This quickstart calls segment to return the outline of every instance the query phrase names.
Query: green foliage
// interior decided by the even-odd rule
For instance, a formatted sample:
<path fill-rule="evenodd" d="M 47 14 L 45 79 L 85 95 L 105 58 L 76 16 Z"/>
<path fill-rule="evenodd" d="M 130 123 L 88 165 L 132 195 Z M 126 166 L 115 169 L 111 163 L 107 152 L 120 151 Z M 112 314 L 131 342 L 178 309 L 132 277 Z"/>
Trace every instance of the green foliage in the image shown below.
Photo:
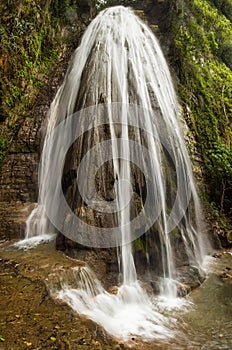
<path fill-rule="evenodd" d="M 1 127 L 1 134 L 8 139 L 8 145 L 12 142 L 29 110 L 33 104 L 40 90 L 45 84 L 51 68 L 56 62 L 58 58 L 57 49 L 59 49 L 60 38 L 57 39 L 59 33 L 56 26 L 58 20 L 53 13 L 53 7 L 54 3 L 61 3 L 61 0 L 24 0 L 8 1 L 0 0 L 1 21 L 0 30 L 1 45 L 0 60 L 0 123 L 4 123 Z M 5 144 L 1 144 L 1 161 L 6 153 L 5 150 Z"/>
<path fill-rule="evenodd" d="M 54 61 L 55 57 L 53 53 L 54 49 L 48 49 L 49 46 L 53 46 L 52 38 L 50 35 L 50 30 L 49 25 L 50 17 L 47 5 L 48 1 L 42 9 L 42 2 L 28 1 L 17 1 L 12 4 L 10 2 L 6 5 L 0 0 L 0 8 L 2 11 L 2 23 L 0 31 L 2 45 L 1 66 L 1 89 L 2 109 L 6 116 L 13 107 L 21 101 L 23 96 L 27 95 L 27 91 L 30 86 L 34 84 L 34 86 L 40 88 L 42 84 L 38 76 L 41 72 L 44 73 L 49 69 L 49 62 Z"/>
<path fill-rule="evenodd" d="M 141 251 L 146 252 L 146 244 L 145 239 L 144 241 L 141 237 L 137 239 L 133 242 L 133 248 L 135 252 Z"/>
<path fill-rule="evenodd" d="M 209 167 L 215 175 L 214 169 L 216 168 L 218 172 L 217 177 L 219 175 L 226 180 L 227 180 L 229 185 L 232 185 L 232 161 L 231 163 L 232 157 L 232 151 L 230 148 L 219 142 L 214 142 L 213 144 L 213 148 L 207 151 L 208 156 L 209 154 L 209 158 L 211 161 L 211 165 L 210 163 Z"/>
<path fill-rule="evenodd" d="M 91 0 L 80 1 L 76 0 L 0 0 L 0 10 L 1 14 L 0 35 L 1 44 L 0 59 L 0 136 L 8 140 L 8 148 L 17 138 L 18 133 L 26 117 L 32 116 L 31 110 L 42 89 L 46 85 L 55 65 L 59 59 L 62 60 L 71 47 L 70 52 L 76 47 L 81 34 L 88 20 L 88 16 L 82 16 L 85 11 L 90 12 L 90 6 Z M 1 161 L 6 153 L 5 146 L 2 144 Z"/>
<path fill-rule="evenodd" d="M 221 198 L 221 204 L 220 202 L 221 211 L 223 211 L 224 207 L 229 210 L 231 210 L 231 206 L 229 202 L 225 197 L 227 193 L 231 196 L 232 188 L 232 149 L 228 147 L 220 142 L 214 142 L 211 149 L 207 150 L 208 158 L 208 162 L 207 167 L 211 180 L 211 184 L 215 188 L 214 197 L 216 199 Z"/>
<path fill-rule="evenodd" d="M 219 208 L 229 212 L 232 206 L 231 199 L 231 168 L 232 154 L 231 149 L 232 85 L 232 25 L 229 19 L 231 12 L 231 1 L 209 1 L 205 0 L 183 1 L 172 1 L 171 11 L 174 52 L 173 58 L 176 68 L 179 72 L 179 93 L 189 125 L 197 140 L 199 149 L 205 165 L 205 177 L 211 193 L 211 199 L 216 202 Z"/>

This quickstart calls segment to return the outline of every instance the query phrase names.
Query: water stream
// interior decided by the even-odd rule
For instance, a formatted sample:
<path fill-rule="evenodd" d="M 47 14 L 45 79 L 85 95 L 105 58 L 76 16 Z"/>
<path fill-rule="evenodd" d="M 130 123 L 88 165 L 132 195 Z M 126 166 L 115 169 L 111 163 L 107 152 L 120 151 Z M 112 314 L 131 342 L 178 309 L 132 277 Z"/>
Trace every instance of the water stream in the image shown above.
<path fill-rule="evenodd" d="M 165 339 L 177 336 L 175 325 L 176 319 L 161 310 L 164 302 L 165 307 L 179 308 L 189 304 L 186 300 L 177 298 L 176 265 L 178 250 L 175 246 L 178 240 L 187 264 L 203 271 L 204 246 L 201 235 L 201 212 L 192 173 L 191 166 L 179 123 L 180 111 L 169 70 L 157 39 L 147 26 L 128 9 L 121 6 L 104 10 L 94 19 L 85 32 L 80 46 L 76 51 L 63 83 L 51 107 L 40 167 L 40 181 L 38 205 L 27 220 L 26 240 L 50 237 L 58 230 L 79 243 L 83 243 L 83 232 L 80 240 L 78 233 L 85 227 L 83 222 L 75 226 L 74 209 L 81 211 L 92 209 L 113 214 L 116 226 L 99 230 L 91 224 L 84 233 L 89 240 L 94 231 L 95 242 L 87 245 L 95 247 L 118 247 L 120 267 L 123 277 L 122 283 L 115 295 L 106 292 L 91 272 L 83 268 L 82 279 L 91 280 L 91 289 L 88 283 L 73 287 L 67 281 L 62 284 L 57 297 L 67 302 L 73 309 L 100 324 L 113 336 L 127 340 L 134 336 L 146 339 Z M 138 280 L 134 258 L 132 241 L 142 236 L 147 231 L 151 232 L 140 239 L 145 241 L 151 239 L 153 252 L 158 246 L 160 289 L 163 298 L 154 298 L 145 291 Z M 68 209 L 61 186 L 65 168 L 77 168 L 84 159 L 85 161 L 75 177 L 75 183 L 66 188 L 66 198 L 72 208 Z M 103 180 L 101 193 L 97 193 L 93 179 L 97 164 L 101 170 L 100 178 L 109 177 L 113 178 L 111 186 L 112 198 L 106 201 L 106 194 L 109 190 Z M 137 202 L 138 220 L 132 216 L 132 201 Z M 102 165 L 111 160 L 108 174 Z M 108 238 L 109 232 L 113 232 L 113 241 Z M 142 181 L 147 185 L 145 196 Z M 108 130 L 103 132 L 103 125 L 108 125 Z M 73 144 L 80 130 L 78 142 Z M 142 171 L 143 181 L 139 180 Z M 66 149 L 71 151 L 67 157 Z"/>

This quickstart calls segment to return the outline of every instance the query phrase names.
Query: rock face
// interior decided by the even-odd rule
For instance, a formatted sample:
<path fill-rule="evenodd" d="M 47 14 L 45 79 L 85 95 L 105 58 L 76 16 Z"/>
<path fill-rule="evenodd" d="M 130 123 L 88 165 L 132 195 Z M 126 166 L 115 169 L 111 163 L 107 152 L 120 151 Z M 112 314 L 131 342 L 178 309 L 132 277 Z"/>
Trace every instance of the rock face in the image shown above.
<path fill-rule="evenodd" d="M 15 62 L 15 67 L 9 67 L 6 57 L 10 52 L 4 53 L 7 43 L 3 45 L 3 53 L 0 58 L 0 68 L 3 68 L 1 88 L 5 81 L 16 85 L 15 89 L 19 95 L 18 100 L 16 95 L 12 96 L 16 104 L 6 109 L 6 102 L 2 100 L 2 90 L 0 100 L 0 148 L 2 142 L 7 140 L 8 144 L 7 153 L 1 163 L 0 172 L 0 240 L 4 240 L 19 237 L 23 237 L 26 220 L 38 198 L 38 168 L 42 144 L 47 122 L 46 118 L 52 101 L 60 85 L 69 60 L 72 53 L 70 47 L 76 46 L 83 30 L 90 19 L 90 11 L 94 11 L 87 0 L 82 5 L 76 4 L 70 4 L 71 8 L 67 9 L 61 0 L 53 2 L 45 9 L 47 14 L 55 22 L 59 16 L 61 30 L 52 35 L 56 43 L 57 57 L 54 48 L 50 47 L 51 43 L 44 42 L 40 43 L 41 49 L 47 46 L 46 52 L 37 52 L 38 56 L 44 54 L 44 60 L 48 60 L 46 69 L 38 73 L 31 68 L 22 73 L 28 75 L 22 79 L 22 89 L 20 84 L 17 80 L 21 81 L 19 77 L 21 66 L 17 66 L 17 58 L 11 65 Z M 11 8 L 1 1 L 0 6 L 3 11 L 5 29 L 14 35 L 15 27 L 14 25 L 22 20 L 22 32 L 24 24 L 34 20 L 46 33 L 51 29 L 53 33 L 52 23 L 47 24 L 45 20 L 41 24 L 40 19 L 44 18 L 45 2 L 39 1 L 35 4 L 24 3 L 19 0 L 19 4 L 13 6 L 18 10 L 16 19 L 11 13 Z M 39 88 L 33 90 L 31 76 L 35 75 L 36 82 L 40 83 Z M 30 49 L 23 47 L 18 47 L 16 52 L 24 52 L 30 55 Z M 31 36 L 26 44 L 19 40 L 17 46 L 30 44 Z M 2 149 L 0 149 L 0 162 L 3 158 Z M 29 58 L 33 60 L 34 49 Z M 17 36 L 23 34 L 17 30 Z M 35 11 L 37 20 L 33 17 Z M 7 94 L 11 88 L 7 88 Z M 56 60 L 57 66 L 53 65 Z M 25 101 L 22 99 L 26 95 Z M 26 21 L 23 16 L 27 17 Z M 49 30 L 46 25 L 50 26 Z"/>
<path fill-rule="evenodd" d="M 38 136 L 36 130 L 34 133 L 34 139 L 32 139 L 31 132 L 33 130 L 27 119 L 20 132 L 20 139 L 19 143 L 15 143 L 10 151 L 9 155 L 5 159 L 3 163 L 0 181 L 0 206 L 1 210 L 0 219 L 1 230 L 0 235 L 1 239 L 8 238 L 10 239 L 18 237 L 23 237 L 24 234 L 25 222 L 28 215 L 32 209 L 31 203 L 37 202 L 37 173 L 39 157 L 38 152 L 22 151 L 23 146 L 27 149 L 27 143 L 21 141 L 30 138 L 30 142 L 36 144 L 38 141 Z"/>
<path fill-rule="evenodd" d="M 24 202 L 36 202 L 37 198 L 37 176 L 38 160 L 39 158 L 38 153 L 15 153 L 8 155 L 5 160 L 2 167 L 2 175 L 0 184 L 1 188 L 0 197 L 0 202 L 15 202 L 19 201 Z"/>
<path fill-rule="evenodd" d="M 15 202 L 0 202 L 0 224 L 1 228 L 0 237 L 0 242 L 4 241 L 9 240 L 16 238 L 24 238 L 25 227 L 27 218 L 33 209 L 34 208 L 34 204 L 30 202 L 13 201 Z"/>
<path fill-rule="evenodd" d="M 1 207 L 0 222 L 1 228 L 0 235 L 0 239 L 10 239 L 24 236 L 25 224 L 27 218 L 38 199 L 38 171 L 40 156 L 47 120 L 47 115 L 52 101 L 63 78 L 63 74 L 67 67 L 67 62 L 68 58 L 63 58 L 59 66 L 54 71 L 47 84 L 38 97 L 32 110 L 28 114 L 22 123 L 17 135 L 12 143 L 9 151 L 2 164 L 0 176 L 0 209 Z"/>

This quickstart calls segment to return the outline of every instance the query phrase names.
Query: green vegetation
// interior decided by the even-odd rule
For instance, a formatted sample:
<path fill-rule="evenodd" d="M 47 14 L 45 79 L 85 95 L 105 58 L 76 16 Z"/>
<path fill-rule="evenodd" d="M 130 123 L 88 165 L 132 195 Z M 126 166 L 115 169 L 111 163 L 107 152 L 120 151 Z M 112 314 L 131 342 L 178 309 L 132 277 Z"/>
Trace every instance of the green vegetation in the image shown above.
<path fill-rule="evenodd" d="M 1 85 L 0 89 L 1 109 L 1 121 L 4 121 L 12 113 L 15 106 L 21 104 L 26 107 L 33 102 L 32 95 L 36 95 L 45 82 L 45 74 L 49 69 L 51 64 L 57 57 L 56 52 L 54 51 L 51 33 L 49 28 L 50 16 L 47 2 L 43 9 L 39 2 L 29 0 L 25 1 L 10 1 L 6 2 L 0 1 L 0 7 L 2 15 L 2 23 L 0 31 L 2 46 L 2 50 L 0 59 L 1 71 L 0 79 Z"/>
<path fill-rule="evenodd" d="M 208 171 L 210 175 L 211 181 L 212 186 L 219 189 L 219 194 L 221 195 L 220 204 L 220 209 L 223 213 L 223 207 L 232 209 L 230 206 L 231 204 L 228 197 L 225 197 L 227 190 L 231 193 L 232 185 L 232 153 L 230 148 L 219 142 L 215 142 L 212 148 L 208 150 L 208 157 L 210 161 L 208 165 Z"/>
<path fill-rule="evenodd" d="M 25 118 L 29 115 L 37 97 L 42 89 L 46 84 L 53 68 L 60 58 L 62 58 L 63 51 L 70 45 L 74 45 L 75 47 L 83 29 L 77 19 L 79 9 L 77 5 L 79 1 L 45 0 L 24 0 L 8 1 L 0 0 L 1 23 L 0 30 L 1 43 L 0 60 L 0 124 L 1 128 L 0 137 L 6 138 L 9 146 L 17 137 L 18 132 Z M 2 161 L 7 152 L 6 143 L 0 143 L 0 162 Z M 69 38 L 65 34 L 64 29 L 69 25 L 72 29 L 67 30 Z M 75 37 L 75 43 L 72 43 L 72 30 L 74 31 Z M 74 51 L 72 46 L 70 52 Z M 72 24 L 76 21 L 75 25 Z"/>
<path fill-rule="evenodd" d="M 173 54 L 174 63 L 178 72 L 180 81 L 179 88 L 179 93 L 189 126 L 195 136 L 204 164 L 204 175 L 210 191 L 208 200 L 215 202 L 221 214 L 230 212 L 232 205 L 231 199 L 232 189 L 232 145 L 231 141 L 232 103 L 232 26 L 231 19 L 232 1 L 209 1 L 205 0 L 183 1 L 171 1 L 170 14 L 172 18 Z"/>

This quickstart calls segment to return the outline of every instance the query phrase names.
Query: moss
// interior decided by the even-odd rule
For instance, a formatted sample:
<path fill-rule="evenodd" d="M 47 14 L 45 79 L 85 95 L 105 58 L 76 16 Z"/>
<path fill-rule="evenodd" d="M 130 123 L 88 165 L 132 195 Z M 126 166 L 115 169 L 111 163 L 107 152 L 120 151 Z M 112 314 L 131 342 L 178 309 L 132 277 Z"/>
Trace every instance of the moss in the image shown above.
<path fill-rule="evenodd" d="M 31 111 L 40 92 L 47 83 L 49 76 L 63 53 L 64 49 L 73 44 L 70 32 L 75 31 L 76 38 L 79 38 L 83 28 L 79 26 L 78 15 L 78 4 L 76 1 L 48 0 L 24 0 L 8 1 L 0 0 L 1 22 L 0 32 L 1 40 L 0 65 L 0 118 L 1 128 L 0 135 L 8 140 L 8 147 L 13 142 L 17 141 L 17 134 L 25 118 L 30 115 Z M 68 32 L 71 39 L 64 36 L 64 27 L 70 25 Z M 1 155 L 3 157 L 6 152 Z"/>
<path fill-rule="evenodd" d="M 231 165 L 231 127 L 232 105 L 231 97 L 232 89 L 232 57 L 230 53 L 232 49 L 232 27 L 228 10 L 226 17 L 220 6 L 216 7 L 219 1 L 196 0 L 192 1 L 179 1 L 170 1 L 171 30 L 173 38 L 173 59 L 176 69 L 179 73 L 179 94 L 184 111 L 188 114 L 188 123 L 195 136 L 204 164 L 204 175 L 210 191 L 210 201 L 214 201 L 221 210 L 229 213 L 232 207 L 231 198 L 231 173 L 228 169 Z M 221 151 L 223 156 L 218 158 Z"/>
<path fill-rule="evenodd" d="M 145 244 L 146 244 L 142 238 L 139 238 L 135 240 L 133 244 L 134 252 L 141 251 L 146 252 Z"/>

